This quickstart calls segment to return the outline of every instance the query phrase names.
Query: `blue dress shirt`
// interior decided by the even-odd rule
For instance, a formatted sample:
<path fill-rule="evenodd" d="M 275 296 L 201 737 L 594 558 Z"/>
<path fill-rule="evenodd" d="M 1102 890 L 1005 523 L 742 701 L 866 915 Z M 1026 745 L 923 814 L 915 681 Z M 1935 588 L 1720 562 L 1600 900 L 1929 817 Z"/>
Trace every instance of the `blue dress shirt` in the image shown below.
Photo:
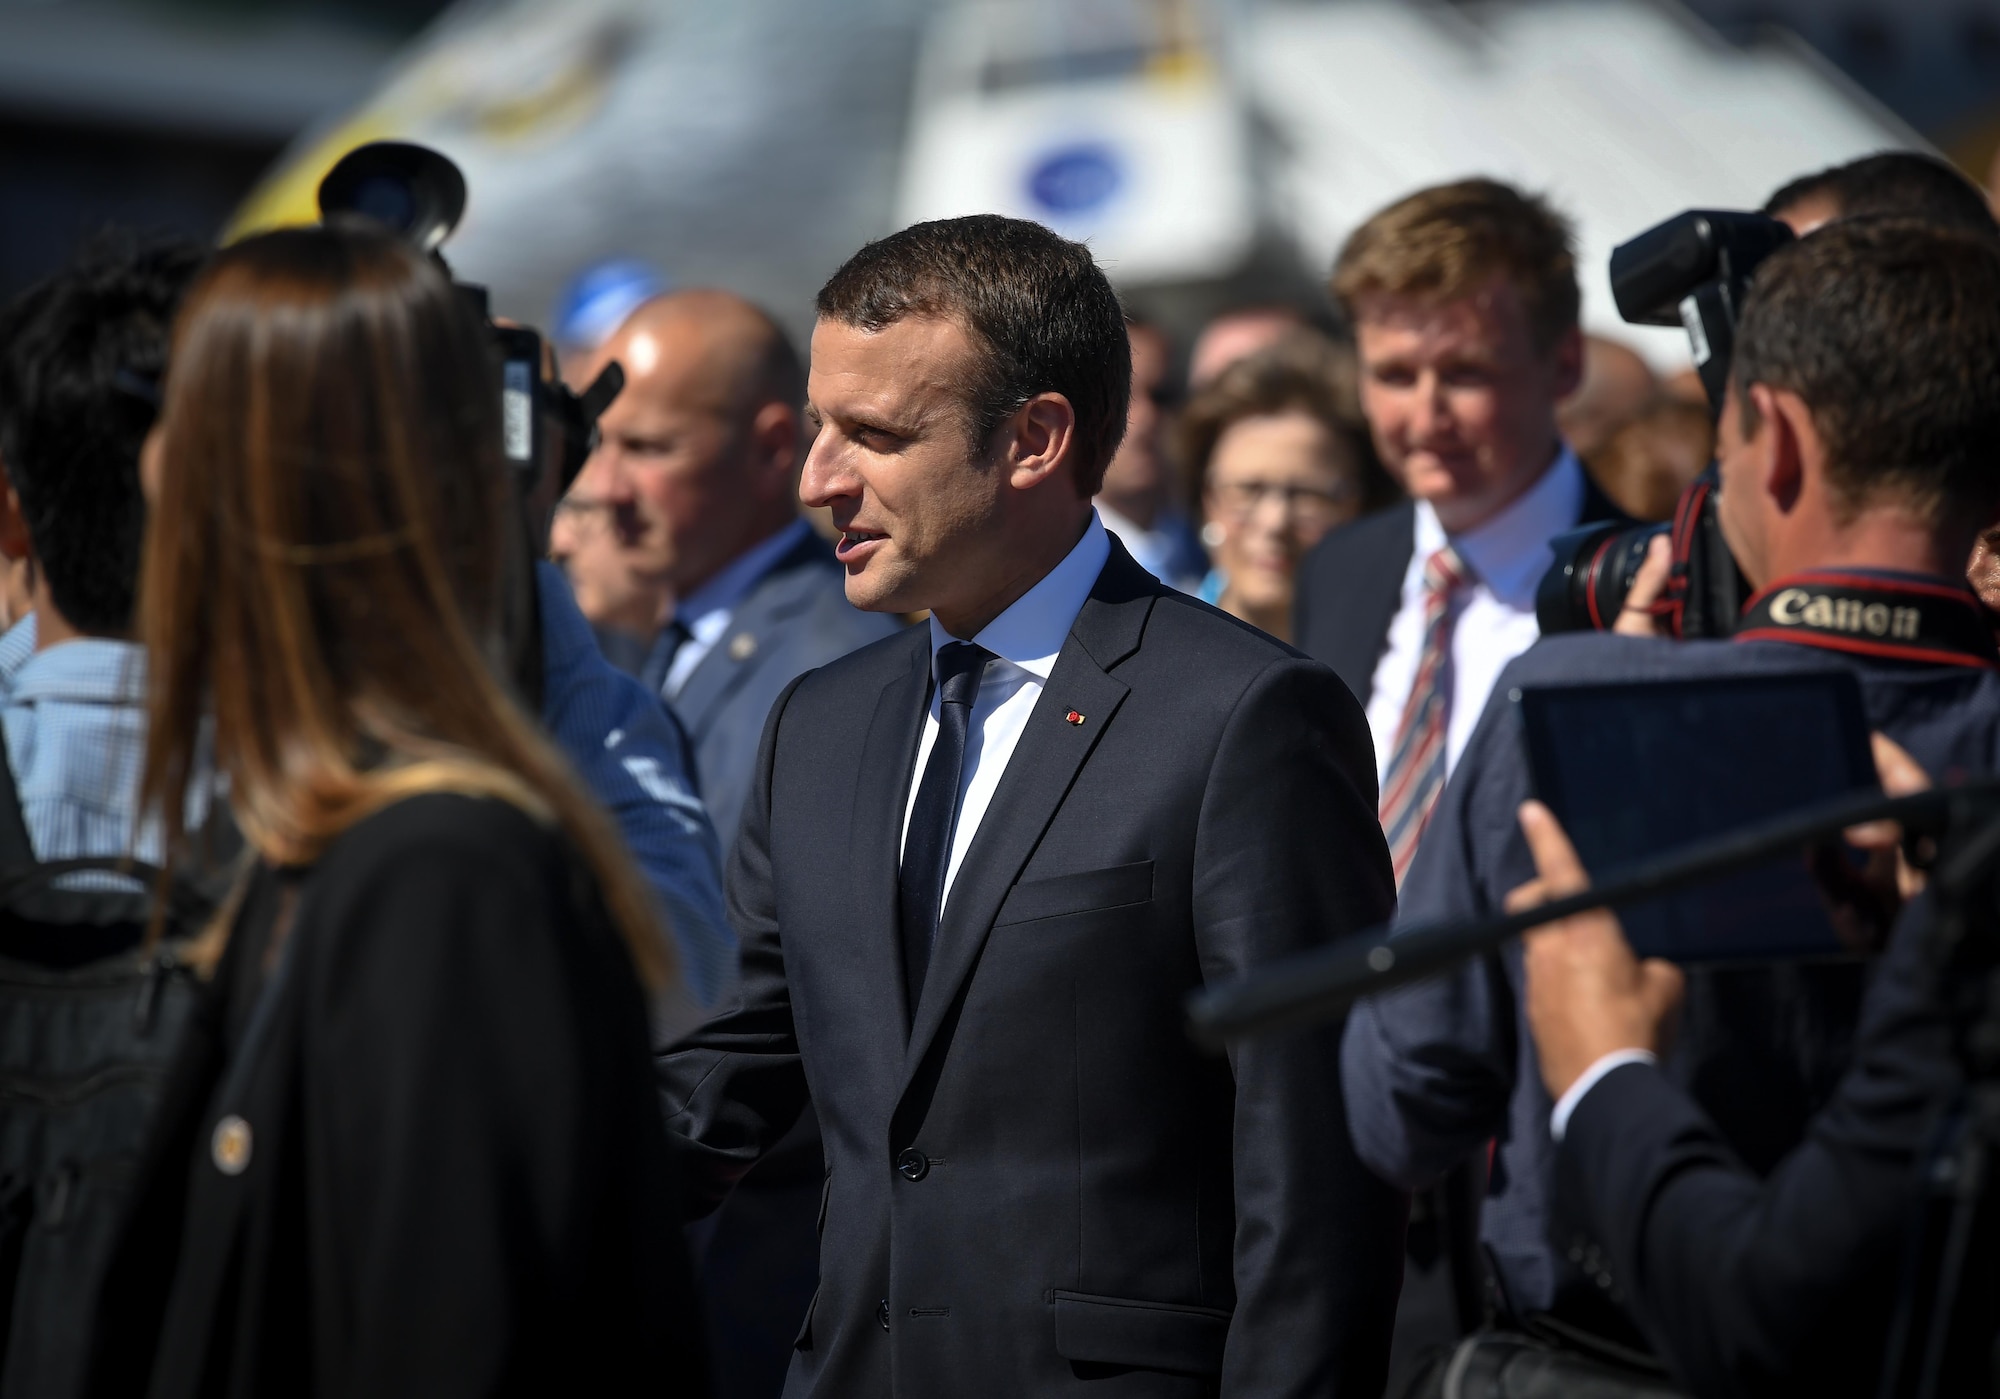
<path fill-rule="evenodd" d="M 678 947 L 689 987 L 704 1005 L 712 1004 L 735 968 L 736 940 L 723 909 L 718 838 L 695 788 L 687 737 L 662 701 L 604 658 L 559 569 L 545 561 L 537 563 L 544 644 L 543 723 L 598 800 L 614 817 L 635 860 L 660 897 Z"/>

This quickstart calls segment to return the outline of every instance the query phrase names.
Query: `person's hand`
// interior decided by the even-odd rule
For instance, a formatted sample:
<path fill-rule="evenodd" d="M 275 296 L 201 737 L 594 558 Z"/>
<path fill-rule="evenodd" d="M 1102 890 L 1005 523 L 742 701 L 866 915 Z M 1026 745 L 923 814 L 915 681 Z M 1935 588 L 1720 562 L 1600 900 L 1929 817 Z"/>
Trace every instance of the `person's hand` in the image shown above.
<path fill-rule="evenodd" d="M 1638 960 L 1626 941 L 1616 916 L 1601 908 L 1544 926 L 1524 935 L 1527 1017 L 1538 1052 L 1543 1080 L 1552 1098 L 1558 1101 L 1590 1066 L 1609 1053 L 1631 1049 L 1661 1052 L 1684 991 L 1684 975 L 1675 965 L 1656 959 Z M 1510 893 L 1506 904 L 1512 912 L 1586 890 L 1589 881 L 1574 848 L 1551 811 L 1537 801 L 1523 803 L 1518 816 L 1539 876 Z"/>
<path fill-rule="evenodd" d="M 1884 884 L 1893 883 L 1895 894 L 1902 902 L 1913 898 L 1925 888 L 1925 873 L 1911 866 L 1903 852 L 1903 831 L 1897 822 L 1877 821 L 1848 828 L 1842 835 L 1848 844 L 1870 854 L 1869 876 Z M 1930 789 L 1933 784 L 1929 775 L 1910 754 L 1886 735 L 1876 731 L 1870 735 L 1873 759 L 1883 791 L 1890 797 L 1913 795 Z"/>
<path fill-rule="evenodd" d="M 1652 607 L 1665 590 L 1671 576 L 1672 547 L 1669 535 L 1656 535 L 1649 543 L 1644 560 L 1634 577 L 1634 583 L 1613 625 L 1613 631 L 1622 635 L 1649 637 L 1671 636 L 1665 617 L 1654 614 Z"/>

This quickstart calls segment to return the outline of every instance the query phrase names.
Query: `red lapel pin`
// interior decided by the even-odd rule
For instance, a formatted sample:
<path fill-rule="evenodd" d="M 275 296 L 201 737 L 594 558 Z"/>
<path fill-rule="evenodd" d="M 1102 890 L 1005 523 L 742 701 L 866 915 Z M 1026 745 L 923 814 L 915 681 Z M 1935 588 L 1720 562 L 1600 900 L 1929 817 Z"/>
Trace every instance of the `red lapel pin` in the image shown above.
<path fill-rule="evenodd" d="M 1081 726 L 1085 721 L 1085 715 L 1073 709 L 1067 712 L 1065 716 L 1065 721 L 1074 726 Z"/>

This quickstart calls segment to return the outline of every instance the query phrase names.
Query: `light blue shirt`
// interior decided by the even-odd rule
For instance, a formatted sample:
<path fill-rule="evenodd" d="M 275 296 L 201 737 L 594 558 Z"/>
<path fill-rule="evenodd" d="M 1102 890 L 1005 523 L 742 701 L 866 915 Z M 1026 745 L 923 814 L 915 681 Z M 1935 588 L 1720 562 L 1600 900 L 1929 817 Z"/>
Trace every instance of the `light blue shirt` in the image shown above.
<path fill-rule="evenodd" d="M 32 614 L 0 637 L 0 722 L 30 844 L 40 861 L 130 855 L 157 865 L 164 853 L 159 830 L 151 823 L 134 838 L 135 812 L 147 738 L 145 653 L 134 643 L 98 638 L 79 638 L 36 651 L 36 621 Z"/>
<path fill-rule="evenodd" d="M 1081 539 L 1057 566 L 970 639 L 993 655 L 984 668 L 974 701 L 960 781 L 960 802 L 946 869 L 944 891 L 947 900 L 957 874 L 1071 630 L 1110 556 L 1109 534 L 1095 512 Z M 933 615 L 929 622 L 934 683 L 906 802 L 904 833 L 905 842 L 922 777 L 938 735 L 941 698 L 935 681 L 937 651 L 956 640 Z"/>
<path fill-rule="evenodd" d="M 663 682 L 662 691 L 670 699 L 677 696 L 691 674 L 727 631 L 732 615 L 745 596 L 812 530 L 809 522 L 801 518 L 740 555 L 676 607 L 675 618 L 690 634 L 675 653 Z"/>

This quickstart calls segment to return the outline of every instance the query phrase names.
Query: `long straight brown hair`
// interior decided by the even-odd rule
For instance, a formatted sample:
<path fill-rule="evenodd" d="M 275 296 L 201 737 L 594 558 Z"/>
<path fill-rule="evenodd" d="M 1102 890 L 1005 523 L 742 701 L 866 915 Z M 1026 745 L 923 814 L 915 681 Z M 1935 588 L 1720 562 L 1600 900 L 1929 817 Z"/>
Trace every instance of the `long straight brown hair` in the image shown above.
<path fill-rule="evenodd" d="M 150 506 L 139 623 L 149 657 L 149 734 L 141 801 L 163 821 L 169 851 L 182 846 L 188 784 L 199 776 L 205 718 L 213 716 L 213 762 L 227 781 L 230 808 L 249 845 L 273 864 L 309 864 L 356 821 L 410 794 L 443 790 L 501 798 L 563 831 L 588 862 L 644 982 L 660 991 L 677 978 L 653 905 L 609 823 L 496 677 L 502 655 L 502 581 L 519 509 L 501 447 L 497 364 L 484 328 L 437 267 L 380 230 L 351 225 L 270 232 L 222 250 L 190 291 L 177 323 L 158 434 L 149 448 Z"/>

